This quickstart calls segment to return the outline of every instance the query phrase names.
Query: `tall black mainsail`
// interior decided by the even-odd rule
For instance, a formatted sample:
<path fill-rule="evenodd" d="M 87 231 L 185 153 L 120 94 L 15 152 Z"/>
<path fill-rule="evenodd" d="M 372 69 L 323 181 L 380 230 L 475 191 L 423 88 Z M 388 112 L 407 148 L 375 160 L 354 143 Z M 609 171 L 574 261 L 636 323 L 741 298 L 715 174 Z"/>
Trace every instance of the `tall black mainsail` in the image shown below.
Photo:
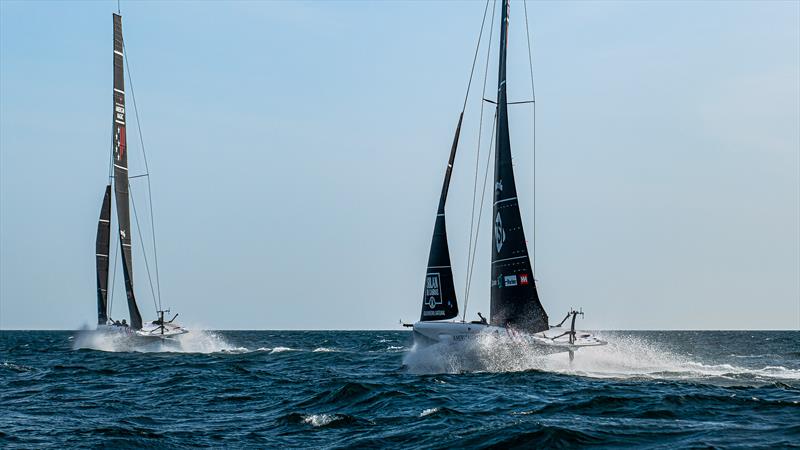
<path fill-rule="evenodd" d="M 459 117 L 454 139 L 451 149 L 438 207 L 436 220 L 430 250 L 425 284 L 421 316 L 420 321 L 440 320 L 453 318 L 458 315 L 458 306 L 452 271 L 446 230 L 445 211 L 445 206 L 458 144 L 463 117 L 463 111 Z"/>
<path fill-rule="evenodd" d="M 134 296 L 132 274 L 131 236 L 130 217 L 128 163 L 127 155 L 125 109 L 123 42 L 121 15 L 113 14 L 114 40 L 113 52 L 114 64 L 113 101 L 114 105 L 113 118 L 113 156 L 115 195 L 120 238 L 124 279 L 131 327 L 135 329 L 142 329 L 142 320 Z"/>
<path fill-rule="evenodd" d="M 510 143 L 507 104 L 506 71 L 507 44 L 509 17 L 509 0 L 503 0 L 501 23 L 496 125 L 496 137 L 495 174 L 493 217 L 491 304 L 491 325 L 508 326 L 530 332 L 537 332 L 549 329 L 548 317 L 540 302 L 534 280 L 518 202 L 513 170 Z"/>
<path fill-rule="evenodd" d="M 110 193 L 111 187 L 109 183 L 106 187 L 99 218 L 97 231 L 96 246 L 97 297 L 98 319 L 98 324 L 102 325 L 106 324 L 108 319 L 107 310 L 107 294 L 109 266 L 110 232 L 111 204 L 111 198 Z"/>

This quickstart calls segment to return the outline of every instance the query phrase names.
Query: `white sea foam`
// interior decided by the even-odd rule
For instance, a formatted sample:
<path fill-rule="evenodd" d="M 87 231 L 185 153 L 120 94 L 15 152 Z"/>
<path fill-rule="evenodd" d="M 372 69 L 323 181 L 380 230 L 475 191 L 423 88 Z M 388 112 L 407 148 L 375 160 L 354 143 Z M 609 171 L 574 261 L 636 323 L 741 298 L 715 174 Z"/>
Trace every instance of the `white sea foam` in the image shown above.
<path fill-rule="evenodd" d="M 34 370 L 34 368 L 29 366 L 10 363 L 6 361 L 1 364 L 0 365 L 2 368 L 17 372 L 26 372 Z"/>
<path fill-rule="evenodd" d="M 612 335 L 605 337 L 609 345 L 581 349 L 575 352 L 574 361 L 570 361 L 567 353 L 545 354 L 535 345 L 530 346 L 487 335 L 475 340 L 457 344 L 440 344 L 419 348 L 415 345 L 404 357 L 404 364 L 411 373 L 506 372 L 534 370 L 599 378 L 634 378 L 730 381 L 743 380 L 763 381 L 800 380 L 800 370 L 787 368 L 782 366 L 747 367 L 726 363 L 715 363 L 700 361 L 697 355 L 680 355 L 668 350 L 657 344 L 637 337 Z"/>
<path fill-rule="evenodd" d="M 295 349 L 289 347 L 285 347 L 279 346 L 278 347 L 274 347 L 270 352 L 271 353 L 278 353 L 290 351 L 294 351 Z"/>
<path fill-rule="evenodd" d="M 331 348 L 323 347 L 318 347 L 313 350 L 313 352 L 336 352 L 337 350 Z"/>
<path fill-rule="evenodd" d="M 311 425 L 315 427 L 318 427 L 327 425 L 334 421 L 341 419 L 339 416 L 330 414 L 312 414 L 303 416 L 303 422 Z"/>
<path fill-rule="evenodd" d="M 437 407 L 433 408 L 429 408 L 422 411 L 419 416 L 420 417 L 428 416 L 429 415 L 437 412 L 440 409 Z"/>

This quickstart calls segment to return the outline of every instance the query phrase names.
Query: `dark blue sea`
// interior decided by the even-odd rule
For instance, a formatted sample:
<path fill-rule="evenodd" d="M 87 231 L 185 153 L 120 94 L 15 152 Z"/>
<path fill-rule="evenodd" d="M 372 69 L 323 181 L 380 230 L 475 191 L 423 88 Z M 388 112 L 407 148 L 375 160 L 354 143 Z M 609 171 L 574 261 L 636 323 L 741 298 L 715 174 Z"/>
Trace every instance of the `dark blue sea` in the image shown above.
<path fill-rule="evenodd" d="M 475 342 L 471 348 L 442 347 L 422 351 L 413 348 L 409 331 L 193 331 L 176 344 L 133 347 L 126 342 L 63 331 L 0 331 L 0 448 L 126 447 L 177 448 L 200 447 L 418 448 L 545 447 L 787 448 L 800 446 L 800 332 L 712 331 L 600 332 L 610 345 L 580 350 L 571 364 L 566 354 L 544 355 L 496 342 Z"/>

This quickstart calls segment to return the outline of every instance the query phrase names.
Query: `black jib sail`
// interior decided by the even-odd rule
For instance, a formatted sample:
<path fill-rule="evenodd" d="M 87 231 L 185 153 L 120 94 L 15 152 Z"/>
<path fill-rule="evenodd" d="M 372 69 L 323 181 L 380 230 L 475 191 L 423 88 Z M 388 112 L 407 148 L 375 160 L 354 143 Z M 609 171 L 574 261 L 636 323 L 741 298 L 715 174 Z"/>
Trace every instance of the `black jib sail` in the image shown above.
<path fill-rule="evenodd" d="M 114 72 L 113 95 L 114 102 L 113 123 L 113 156 L 115 195 L 120 238 L 124 279 L 131 327 L 135 329 L 142 329 L 142 320 L 134 296 L 132 274 L 131 236 L 129 194 L 128 161 L 127 155 L 125 109 L 123 42 L 121 16 L 113 13 L 114 39 L 113 55 L 114 61 Z"/>
<path fill-rule="evenodd" d="M 106 188 L 101 208 L 98 224 L 96 242 L 96 262 L 97 284 L 97 294 L 98 324 L 102 325 L 106 324 L 108 319 L 107 312 L 107 295 L 110 241 L 110 228 L 111 200 L 110 193 L 111 187 L 109 183 Z"/>
<path fill-rule="evenodd" d="M 430 249 L 424 292 L 421 316 L 420 321 L 440 320 L 453 318 L 458 315 L 458 306 L 452 271 L 446 230 L 445 213 L 445 206 L 462 124 L 463 116 L 463 111 L 459 118 L 449 158 L 437 212 L 435 226 Z"/>
<path fill-rule="evenodd" d="M 491 300 L 491 324 L 499 326 L 508 326 L 531 332 L 537 332 L 549 329 L 548 317 L 540 302 L 534 280 L 519 208 L 513 170 L 510 143 L 507 104 L 506 73 L 507 43 L 509 16 L 509 0 L 504 0 L 501 19 L 498 88 L 497 107 L 494 203 L 492 220 L 493 224 Z"/>

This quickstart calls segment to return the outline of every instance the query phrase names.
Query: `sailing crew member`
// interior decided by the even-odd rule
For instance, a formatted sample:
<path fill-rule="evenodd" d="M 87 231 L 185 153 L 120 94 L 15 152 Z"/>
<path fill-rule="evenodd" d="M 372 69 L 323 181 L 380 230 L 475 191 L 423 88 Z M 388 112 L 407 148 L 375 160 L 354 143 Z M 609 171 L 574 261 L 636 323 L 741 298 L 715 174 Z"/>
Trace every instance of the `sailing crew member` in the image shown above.
<path fill-rule="evenodd" d="M 124 327 L 128 327 L 128 325 L 126 321 L 126 319 L 122 319 L 122 321 L 121 325 Z"/>

